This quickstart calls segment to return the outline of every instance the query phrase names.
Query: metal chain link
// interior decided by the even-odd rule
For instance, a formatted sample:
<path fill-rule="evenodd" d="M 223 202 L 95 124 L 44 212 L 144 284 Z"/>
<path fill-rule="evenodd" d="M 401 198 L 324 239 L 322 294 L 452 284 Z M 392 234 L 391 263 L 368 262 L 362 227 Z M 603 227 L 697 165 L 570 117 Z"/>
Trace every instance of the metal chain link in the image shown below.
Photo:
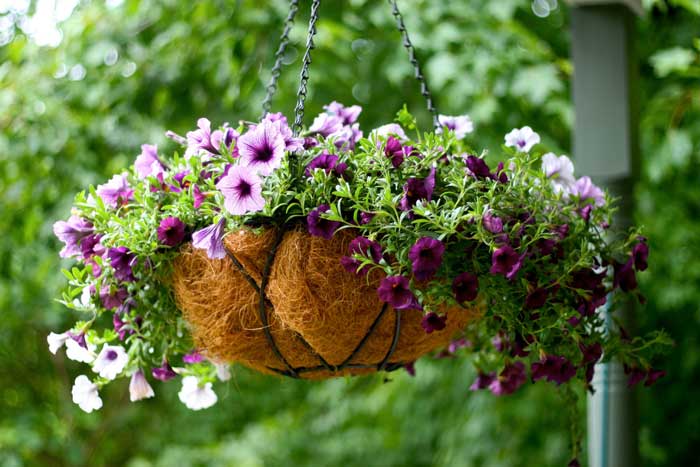
<path fill-rule="evenodd" d="M 298 0 L 290 0 L 289 10 L 283 31 L 280 37 L 280 41 L 278 49 L 275 55 L 275 62 L 271 72 L 271 77 L 266 89 L 267 91 L 266 96 L 262 104 L 262 113 L 260 119 L 261 120 L 269 113 L 272 99 L 277 89 L 277 84 L 281 71 L 284 55 L 289 42 L 289 34 L 293 25 L 294 19 L 298 9 Z"/>
<path fill-rule="evenodd" d="M 388 0 L 392 8 L 392 13 L 396 20 L 397 27 L 403 38 L 403 45 L 408 52 L 410 63 L 413 64 L 415 77 L 420 84 L 421 93 L 426 100 L 427 108 L 432 116 L 434 128 L 440 128 L 437 111 L 435 107 L 425 78 L 422 72 L 421 67 L 416 56 L 415 49 L 410 40 L 409 35 L 404 23 L 402 15 L 398 8 L 396 0 Z"/>
<path fill-rule="evenodd" d="M 320 0 L 313 0 L 311 9 L 305 53 L 303 59 L 303 63 L 302 70 L 300 74 L 300 82 L 297 94 L 297 101 L 295 109 L 295 120 L 293 126 L 293 133 L 296 137 L 302 130 L 305 107 L 305 101 L 307 93 L 307 85 L 309 77 L 309 67 L 311 63 L 311 51 L 315 48 L 314 39 L 316 32 L 316 22 L 318 18 L 318 11 L 320 4 Z"/>

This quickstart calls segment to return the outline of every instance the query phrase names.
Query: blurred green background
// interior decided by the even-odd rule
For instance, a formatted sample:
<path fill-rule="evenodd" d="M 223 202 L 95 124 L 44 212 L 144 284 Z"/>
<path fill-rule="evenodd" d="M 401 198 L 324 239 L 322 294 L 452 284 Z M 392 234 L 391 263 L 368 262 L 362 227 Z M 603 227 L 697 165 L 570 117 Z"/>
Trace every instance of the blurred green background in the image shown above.
<path fill-rule="evenodd" d="M 162 135 L 167 128 L 183 134 L 203 115 L 217 123 L 257 118 L 286 8 L 286 1 L 220 0 L 116 0 L 100 1 L 4 0 L 0 7 L 0 465 L 256 466 L 299 465 L 328 466 L 557 466 L 569 461 L 568 426 L 563 403 L 550 385 L 532 385 L 509 399 L 467 391 L 474 375 L 467 361 L 425 359 L 417 364 L 417 378 L 398 372 L 383 376 L 314 383 L 280 380 L 236 368 L 232 382 L 219 386 L 220 404 L 205 412 L 190 412 L 176 399 L 177 383 L 154 385 L 158 397 L 132 405 L 125 380 L 104 392 L 105 409 L 87 416 L 71 402 L 70 387 L 83 367 L 47 351 L 46 333 L 65 330 L 75 319 L 53 300 L 64 281 L 51 227 L 55 220 L 66 218 L 75 191 L 102 182 L 137 156 L 144 141 L 175 149 Z M 639 390 L 641 451 L 644 466 L 698 465 L 700 356 L 698 329 L 700 309 L 700 0 L 645 0 L 646 15 L 637 22 L 643 174 L 636 187 L 636 221 L 646 227 L 651 247 L 650 271 L 641 278 L 648 303 L 637 319 L 642 330 L 663 326 L 678 343 L 663 365 L 670 374 L 654 388 Z M 508 129 L 528 124 L 537 130 L 552 151 L 569 153 L 571 120 L 568 8 L 561 3 L 546 16 L 534 14 L 531 0 L 400 1 L 442 114 L 470 113 L 476 124 L 478 145 L 496 150 Z M 429 121 L 385 1 L 346 0 L 323 2 L 310 83 L 307 123 L 331 100 L 365 107 L 360 120 L 365 129 L 389 121 L 404 102 L 427 127 Z M 273 108 L 291 115 L 309 2 L 304 1 Z"/>

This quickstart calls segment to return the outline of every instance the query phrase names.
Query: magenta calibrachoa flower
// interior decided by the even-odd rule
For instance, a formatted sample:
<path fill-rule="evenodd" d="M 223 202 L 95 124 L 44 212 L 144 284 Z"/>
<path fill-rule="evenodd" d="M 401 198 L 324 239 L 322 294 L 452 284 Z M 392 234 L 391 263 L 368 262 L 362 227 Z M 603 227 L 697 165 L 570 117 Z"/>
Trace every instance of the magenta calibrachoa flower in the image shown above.
<path fill-rule="evenodd" d="M 538 362 L 532 363 L 531 369 L 533 382 L 541 379 L 545 379 L 558 385 L 562 384 L 568 381 L 576 375 L 576 367 L 563 356 L 548 355 Z"/>
<path fill-rule="evenodd" d="M 322 214 L 330 211 L 330 207 L 326 204 L 322 204 L 310 212 L 307 216 L 307 225 L 309 233 L 314 236 L 318 236 L 328 240 L 332 238 L 336 230 L 340 227 L 340 223 L 336 221 L 332 221 L 322 217 Z"/>
<path fill-rule="evenodd" d="M 446 317 L 438 315 L 433 312 L 429 312 L 423 316 L 421 321 L 421 325 L 427 334 L 437 331 L 443 330 L 446 326 Z"/>
<path fill-rule="evenodd" d="M 412 309 L 422 309 L 417 299 L 409 286 L 409 279 L 403 276 L 386 276 L 381 282 L 377 290 L 380 299 L 388 304 L 397 310 Z"/>
<path fill-rule="evenodd" d="M 207 256 L 212 259 L 222 259 L 226 257 L 226 252 L 223 240 L 225 233 L 226 219 L 222 216 L 217 223 L 193 233 L 192 238 L 192 243 L 195 248 L 207 250 Z"/>
<path fill-rule="evenodd" d="M 114 175 L 112 179 L 106 183 L 97 187 L 96 192 L 107 207 L 116 208 L 127 204 L 133 197 L 134 190 L 129 185 L 126 173 L 119 175 Z"/>
<path fill-rule="evenodd" d="M 186 226 L 179 218 L 170 216 L 162 220 L 157 230 L 157 234 L 159 242 L 162 244 L 169 247 L 174 247 L 179 245 L 184 239 Z"/>
<path fill-rule="evenodd" d="M 492 258 L 492 265 L 490 269 L 491 274 L 499 274 L 504 275 L 507 279 L 512 280 L 520 269 L 525 255 L 519 255 L 510 245 L 505 245 L 493 251 Z"/>
<path fill-rule="evenodd" d="M 177 374 L 170 365 L 167 360 L 164 360 L 161 366 L 152 369 L 152 375 L 154 378 L 164 382 L 168 381 L 176 377 Z"/>
<path fill-rule="evenodd" d="M 123 247 L 111 248 L 107 251 L 107 256 L 114 271 L 115 278 L 124 282 L 132 282 L 136 280 L 135 276 L 133 274 L 133 268 L 139 259 L 125 247 Z"/>
<path fill-rule="evenodd" d="M 256 173 L 255 169 L 256 165 L 243 166 L 237 165 L 232 167 L 224 177 L 218 182 L 216 186 L 224 195 L 224 206 L 228 212 L 234 215 L 240 215 L 260 211 L 265 207 L 265 200 L 262 195 L 262 180 Z"/>
<path fill-rule="evenodd" d="M 445 245 L 440 241 L 431 237 L 422 237 L 413 245 L 409 251 L 408 256 L 412 263 L 412 271 L 416 280 L 429 280 L 434 277 L 442 262 L 442 258 L 445 250 Z"/>
<path fill-rule="evenodd" d="M 479 286 L 478 276 L 469 272 L 464 272 L 455 277 L 452 284 L 452 291 L 456 300 L 460 303 L 462 303 L 475 300 L 478 296 Z"/>
<path fill-rule="evenodd" d="M 433 167 L 427 177 L 423 179 L 413 177 L 408 179 L 406 183 L 403 187 L 404 195 L 399 204 L 399 208 L 404 211 L 410 211 L 419 200 L 431 201 L 435 187 L 435 179 L 436 169 Z"/>
<path fill-rule="evenodd" d="M 525 366 L 522 362 L 518 361 L 506 366 L 489 384 L 488 389 L 494 394 L 499 396 L 511 394 L 526 382 L 527 378 L 525 370 Z"/>
<path fill-rule="evenodd" d="M 313 159 L 307 166 L 305 170 L 305 175 L 308 177 L 312 176 L 312 172 L 316 169 L 322 169 L 327 175 L 343 176 L 348 165 L 344 163 L 339 163 L 339 159 L 337 155 L 331 154 L 327 152 L 324 152 Z"/>
<path fill-rule="evenodd" d="M 382 251 L 381 247 L 378 243 L 361 236 L 352 240 L 348 246 L 348 252 L 349 256 L 345 256 L 341 257 L 340 261 L 343 266 L 348 272 L 360 275 L 365 275 L 370 271 L 368 266 L 361 267 L 361 261 L 353 256 L 354 255 L 364 256 L 371 259 L 375 263 L 379 263 L 382 258 Z"/>

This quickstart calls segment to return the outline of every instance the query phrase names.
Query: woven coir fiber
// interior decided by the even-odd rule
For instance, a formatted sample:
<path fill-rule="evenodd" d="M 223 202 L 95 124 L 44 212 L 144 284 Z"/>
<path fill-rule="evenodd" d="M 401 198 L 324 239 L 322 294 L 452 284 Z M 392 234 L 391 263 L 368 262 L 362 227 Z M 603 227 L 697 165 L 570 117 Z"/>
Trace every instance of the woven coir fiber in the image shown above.
<path fill-rule="evenodd" d="M 274 258 L 266 291 L 267 299 L 266 314 L 270 331 L 279 350 L 292 368 L 320 366 L 319 354 L 331 365 L 339 365 L 346 360 L 364 337 L 384 306 L 375 292 L 382 275 L 376 271 L 367 278 L 348 273 L 339 262 L 354 235 L 340 231 L 330 241 L 299 230 L 292 230 L 284 233 Z M 260 296 L 253 286 L 228 258 L 221 260 L 210 260 L 204 251 L 186 246 L 174 266 L 173 285 L 176 300 L 191 328 L 197 347 L 209 357 L 218 361 L 235 361 L 265 373 L 275 373 L 274 369 L 285 371 L 286 365 L 273 351 L 264 332 L 259 313 Z M 402 310 L 398 343 L 388 363 L 404 363 L 411 362 L 434 349 L 447 345 L 456 332 L 462 329 L 477 313 L 460 307 L 446 309 L 447 327 L 427 335 L 421 326 L 422 312 L 414 310 Z M 276 237 L 275 230 L 267 229 L 260 233 L 244 230 L 226 236 L 225 245 L 259 287 L 267 259 Z M 350 361 L 354 364 L 378 365 L 383 360 L 393 341 L 397 313 L 389 307 L 361 349 Z M 302 378 L 319 379 L 343 375 L 368 373 L 376 370 L 369 368 L 346 368 L 338 371 L 319 370 L 299 373 Z"/>

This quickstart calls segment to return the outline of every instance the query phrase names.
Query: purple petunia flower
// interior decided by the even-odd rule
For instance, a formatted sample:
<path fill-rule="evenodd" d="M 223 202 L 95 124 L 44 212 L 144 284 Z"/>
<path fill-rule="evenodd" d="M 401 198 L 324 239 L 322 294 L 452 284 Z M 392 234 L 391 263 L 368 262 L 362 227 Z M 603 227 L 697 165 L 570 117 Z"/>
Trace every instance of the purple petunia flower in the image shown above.
<path fill-rule="evenodd" d="M 240 135 L 237 131 L 229 127 L 226 122 L 221 130 L 216 130 L 211 133 L 210 140 L 211 146 L 216 149 L 216 154 L 219 154 L 222 146 L 231 151 L 232 146 L 238 139 Z M 233 158 L 238 157 L 238 153 L 237 148 L 234 147 L 232 154 Z"/>
<path fill-rule="evenodd" d="M 345 125 L 338 131 L 331 133 L 328 137 L 328 139 L 332 140 L 334 144 L 339 150 L 346 151 L 354 150 L 356 143 L 363 137 L 363 133 L 359 128 L 359 124 Z"/>
<path fill-rule="evenodd" d="M 392 136 L 387 139 L 384 150 L 384 154 L 390 159 L 392 164 L 394 168 L 400 167 L 404 160 L 404 154 L 403 147 L 400 141 Z"/>
<path fill-rule="evenodd" d="M 160 242 L 165 246 L 174 247 L 180 244 L 183 240 L 185 236 L 185 225 L 178 217 L 168 217 L 162 220 L 157 230 L 157 236 Z"/>
<path fill-rule="evenodd" d="M 113 291 L 111 291 L 111 287 L 108 285 L 103 285 L 100 289 L 99 296 L 102 303 L 105 309 L 110 310 L 120 307 L 125 301 L 128 297 L 128 293 L 126 289 L 122 287 L 120 287 Z"/>
<path fill-rule="evenodd" d="M 472 121 L 468 115 L 456 116 L 438 115 L 438 121 L 441 127 L 436 130 L 436 133 L 441 134 L 444 128 L 453 131 L 457 139 L 462 139 L 469 133 L 473 132 L 474 126 Z"/>
<path fill-rule="evenodd" d="M 176 377 L 177 375 L 173 369 L 167 361 L 168 360 L 163 360 L 161 367 L 153 368 L 152 371 L 152 375 L 154 378 L 164 382 L 172 379 Z"/>
<path fill-rule="evenodd" d="M 189 364 L 195 364 L 204 361 L 204 356 L 197 351 L 198 350 L 193 350 L 193 351 L 183 356 L 183 362 Z"/>
<path fill-rule="evenodd" d="M 102 257 L 106 251 L 106 248 L 100 243 L 101 237 L 100 235 L 93 234 L 85 237 L 80 241 L 80 247 L 83 258 L 86 264 L 92 265 L 92 272 L 95 277 L 99 277 L 101 273 L 101 268 L 94 258 L 96 256 Z"/>
<path fill-rule="evenodd" d="M 157 145 L 145 144 L 141 146 L 142 153 L 135 159 L 134 166 L 139 178 L 143 179 L 149 176 L 156 176 L 164 173 L 165 169 L 157 153 Z"/>
<path fill-rule="evenodd" d="M 137 257 L 125 247 L 119 247 L 115 248 L 110 248 L 107 252 L 107 256 L 114 271 L 115 278 L 124 282 L 132 282 L 136 280 L 133 274 L 133 267 L 137 261 Z"/>
<path fill-rule="evenodd" d="M 469 389 L 472 391 L 474 391 L 487 388 L 495 381 L 496 377 L 495 373 L 491 373 L 487 374 L 479 372 L 476 379 L 472 384 Z"/>
<path fill-rule="evenodd" d="M 223 239 L 225 232 L 226 221 L 225 217 L 221 217 L 221 219 L 215 224 L 197 231 L 192 234 L 192 244 L 195 248 L 207 250 L 207 256 L 212 259 L 222 259 L 226 257 L 226 251 L 224 246 Z"/>
<path fill-rule="evenodd" d="M 308 178 L 312 176 L 312 172 L 316 169 L 322 169 L 327 175 L 333 174 L 337 176 L 343 176 L 347 168 L 347 164 L 338 162 L 338 156 L 324 151 L 323 153 L 315 157 L 307 166 L 305 170 L 305 174 Z"/>
<path fill-rule="evenodd" d="M 366 275 L 369 271 L 369 267 L 362 267 L 360 270 L 361 261 L 352 256 L 355 255 L 359 255 L 370 258 L 376 263 L 380 262 L 382 258 L 382 251 L 381 246 L 377 242 L 367 239 L 366 237 L 358 236 L 349 243 L 348 250 L 349 256 L 343 256 L 340 260 L 341 264 L 348 272 L 360 275 Z"/>
<path fill-rule="evenodd" d="M 67 258 L 77 256 L 81 253 L 81 241 L 85 238 L 91 235 L 94 231 L 93 226 L 89 221 L 73 215 L 66 221 L 58 221 L 53 224 L 53 231 L 57 238 L 65 244 L 64 248 L 59 253 L 60 257 Z"/>
<path fill-rule="evenodd" d="M 440 241 L 431 237 L 422 237 L 413 245 L 409 251 L 408 256 L 412 263 L 412 269 L 414 276 L 417 280 L 429 280 L 435 275 L 441 264 L 445 248 L 444 244 Z"/>
<path fill-rule="evenodd" d="M 127 174 L 122 174 L 120 175 L 114 175 L 106 184 L 100 185 L 97 187 L 96 191 L 98 195 L 107 206 L 114 208 L 127 204 L 129 200 L 133 199 L 134 190 L 128 185 Z"/>
<path fill-rule="evenodd" d="M 362 107 L 355 105 L 347 107 L 335 101 L 334 101 L 324 107 L 324 110 L 328 113 L 340 118 L 343 125 L 349 125 L 354 124 L 362 111 Z"/>
<path fill-rule="evenodd" d="M 433 312 L 429 312 L 423 316 L 421 321 L 421 325 L 427 334 L 429 334 L 435 331 L 440 331 L 446 327 L 446 316 L 440 316 Z"/>
<path fill-rule="evenodd" d="M 503 223 L 502 219 L 492 214 L 491 211 L 487 211 L 482 218 L 482 222 L 485 229 L 490 232 L 496 234 L 503 232 Z"/>
<path fill-rule="evenodd" d="M 515 147 L 518 151 L 528 153 L 532 147 L 540 142 L 540 136 L 528 126 L 526 126 L 520 129 L 514 129 L 505 136 L 505 145 L 509 147 Z"/>
<path fill-rule="evenodd" d="M 412 309 L 420 310 L 421 307 L 412 291 L 410 290 L 408 277 L 400 276 L 386 276 L 381 282 L 377 290 L 378 295 L 381 300 L 387 303 L 397 310 Z"/>
<path fill-rule="evenodd" d="M 525 365 L 520 361 L 507 365 L 501 373 L 489 384 L 489 388 L 492 393 L 499 396 L 504 395 L 511 394 L 524 384 L 527 378 L 525 371 Z"/>
<path fill-rule="evenodd" d="M 533 382 L 542 379 L 546 379 L 547 381 L 554 382 L 558 385 L 565 383 L 575 376 L 576 372 L 576 367 L 563 356 L 558 356 L 548 355 L 539 361 L 532 363 L 531 368 Z"/>
<path fill-rule="evenodd" d="M 593 202 L 597 206 L 603 206 L 605 203 L 605 195 L 602 189 L 593 184 L 592 180 L 587 175 L 578 179 L 571 190 L 571 194 L 578 197 L 582 202 Z"/>
<path fill-rule="evenodd" d="M 286 146 L 285 140 L 283 135 L 280 131 L 279 125 L 269 121 L 264 121 L 243 135 L 239 138 L 237 144 L 240 162 L 242 165 L 249 166 L 262 175 L 270 175 L 276 168 L 280 167 Z"/>
<path fill-rule="evenodd" d="M 508 280 L 512 280 L 520 269 L 525 255 L 519 255 L 510 245 L 505 245 L 493 251 L 492 258 L 492 265 L 490 270 L 491 274 L 503 274 Z"/>
<path fill-rule="evenodd" d="M 201 191 L 198 185 L 193 185 L 193 189 L 192 193 L 193 197 L 193 205 L 194 209 L 198 209 L 202 205 L 204 201 L 207 197 L 207 195 Z"/>
<path fill-rule="evenodd" d="M 248 213 L 261 211 L 265 205 L 265 201 L 262 195 L 262 179 L 257 175 L 253 166 L 243 166 L 237 165 L 230 168 L 227 174 L 220 179 L 216 186 L 221 191 L 224 196 L 224 206 L 229 213 L 236 215 L 243 215 Z"/>
<path fill-rule="evenodd" d="M 268 113 L 263 119 L 261 123 L 266 124 L 264 123 L 272 124 L 283 137 L 286 151 L 295 152 L 304 149 L 304 138 L 295 138 L 293 134 L 293 130 L 289 127 L 287 119 L 282 113 Z"/>
<path fill-rule="evenodd" d="M 340 222 L 330 220 L 323 218 L 321 214 L 330 211 L 330 207 L 326 204 L 322 204 L 310 212 L 307 216 L 307 225 L 309 233 L 314 236 L 318 236 L 329 240 L 332 238 L 335 232 L 340 226 Z"/>
<path fill-rule="evenodd" d="M 309 128 L 309 132 L 313 134 L 319 134 L 324 137 L 328 137 L 332 134 L 342 131 L 343 127 L 343 118 L 341 117 L 324 112 L 318 115 L 314 120 L 312 124 Z"/>
<path fill-rule="evenodd" d="M 403 188 L 404 195 L 399 204 L 399 208 L 403 211 L 410 211 L 418 200 L 424 200 L 431 201 L 435 185 L 435 168 L 433 167 L 427 177 L 423 179 L 413 177 L 408 179 Z"/>
<path fill-rule="evenodd" d="M 211 139 L 211 122 L 206 118 L 198 118 L 197 123 L 198 129 L 187 133 L 186 135 L 188 147 L 188 150 L 196 153 L 200 150 L 206 151 L 212 154 L 219 154 L 219 147 L 213 145 Z"/>
<path fill-rule="evenodd" d="M 471 301 L 477 299 L 479 287 L 478 278 L 475 274 L 468 272 L 464 272 L 455 277 L 452 284 L 452 291 L 456 299 L 460 303 Z"/>

